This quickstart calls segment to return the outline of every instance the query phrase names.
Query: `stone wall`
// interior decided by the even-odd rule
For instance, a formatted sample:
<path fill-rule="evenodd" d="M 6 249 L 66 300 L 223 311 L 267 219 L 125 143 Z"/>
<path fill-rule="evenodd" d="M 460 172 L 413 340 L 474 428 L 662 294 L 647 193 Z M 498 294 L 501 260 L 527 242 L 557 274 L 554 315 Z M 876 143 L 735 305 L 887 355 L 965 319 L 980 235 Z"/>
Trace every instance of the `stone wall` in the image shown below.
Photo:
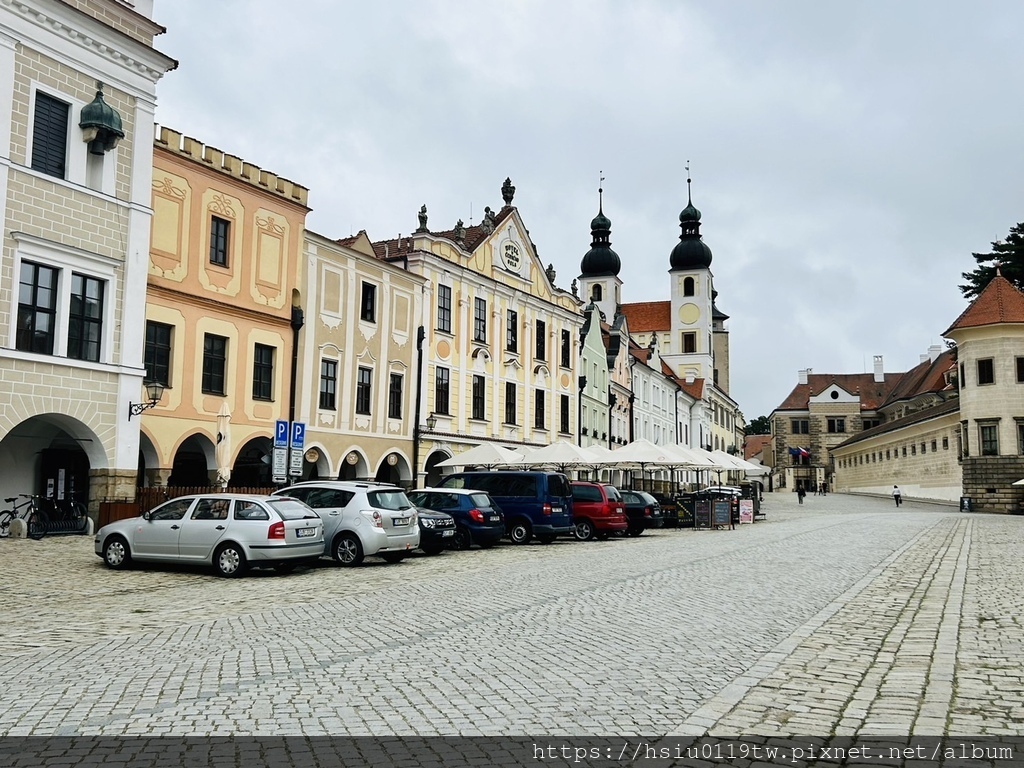
<path fill-rule="evenodd" d="M 974 511 L 1003 513 L 1018 512 L 1024 507 L 1024 486 L 1014 486 L 1013 483 L 1024 478 L 1024 456 L 987 456 L 983 457 L 971 457 L 963 459 L 963 495 L 972 498 Z"/>

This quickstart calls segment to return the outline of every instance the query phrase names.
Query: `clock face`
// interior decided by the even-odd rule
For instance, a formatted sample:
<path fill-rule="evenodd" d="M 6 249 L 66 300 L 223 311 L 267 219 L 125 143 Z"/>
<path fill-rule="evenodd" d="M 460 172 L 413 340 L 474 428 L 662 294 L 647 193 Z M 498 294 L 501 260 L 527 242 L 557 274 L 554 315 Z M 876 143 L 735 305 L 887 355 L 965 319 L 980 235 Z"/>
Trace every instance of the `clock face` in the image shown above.
<path fill-rule="evenodd" d="M 690 303 L 686 303 L 681 306 L 679 310 L 679 319 L 683 324 L 692 325 L 698 322 L 700 318 L 700 309 L 696 304 Z"/>

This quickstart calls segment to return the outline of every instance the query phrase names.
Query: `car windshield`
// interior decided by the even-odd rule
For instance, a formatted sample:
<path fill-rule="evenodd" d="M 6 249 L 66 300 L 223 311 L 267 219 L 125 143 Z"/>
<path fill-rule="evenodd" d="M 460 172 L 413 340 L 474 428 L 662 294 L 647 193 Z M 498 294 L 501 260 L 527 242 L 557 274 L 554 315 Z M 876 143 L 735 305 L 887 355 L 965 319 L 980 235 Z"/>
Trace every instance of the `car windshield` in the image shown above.
<path fill-rule="evenodd" d="M 470 499 L 475 506 L 479 508 L 488 508 L 492 506 L 492 501 L 490 497 L 487 493 L 474 493 L 470 495 Z"/>
<path fill-rule="evenodd" d="M 313 518 L 317 518 L 316 513 L 300 501 L 291 498 L 283 497 L 278 497 L 266 500 L 266 502 L 284 520 L 291 520 Z"/>
<path fill-rule="evenodd" d="M 368 492 L 367 497 L 369 502 L 372 507 L 379 509 L 398 511 L 410 508 L 412 505 L 408 498 L 402 490 L 381 490 Z"/>

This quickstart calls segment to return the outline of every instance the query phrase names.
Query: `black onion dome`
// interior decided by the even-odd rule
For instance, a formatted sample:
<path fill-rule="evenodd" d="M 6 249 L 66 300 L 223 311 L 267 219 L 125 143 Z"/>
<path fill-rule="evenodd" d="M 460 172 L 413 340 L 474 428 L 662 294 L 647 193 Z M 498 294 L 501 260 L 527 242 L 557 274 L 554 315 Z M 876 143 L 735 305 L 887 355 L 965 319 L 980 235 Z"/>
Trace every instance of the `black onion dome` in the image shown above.
<path fill-rule="evenodd" d="M 598 214 L 591 222 L 592 236 L 592 243 L 591 248 L 584 256 L 581 262 L 581 277 L 617 276 L 621 267 L 620 258 L 610 246 L 610 236 L 611 222 L 600 209 Z"/>
<path fill-rule="evenodd" d="M 702 241 L 700 233 L 700 212 L 688 199 L 688 203 L 679 216 L 681 233 L 679 237 L 680 241 L 671 252 L 670 261 L 671 270 L 680 270 L 704 268 L 710 267 L 712 260 L 712 253 L 710 248 Z"/>

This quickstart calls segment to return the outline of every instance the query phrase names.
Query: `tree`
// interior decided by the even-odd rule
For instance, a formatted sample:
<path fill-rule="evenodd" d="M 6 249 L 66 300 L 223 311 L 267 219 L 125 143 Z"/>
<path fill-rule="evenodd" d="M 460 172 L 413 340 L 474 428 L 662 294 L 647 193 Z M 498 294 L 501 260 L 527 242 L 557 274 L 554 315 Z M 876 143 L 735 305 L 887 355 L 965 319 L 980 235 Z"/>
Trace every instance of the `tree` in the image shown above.
<path fill-rule="evenodd" d="M 748 423 L 745 429 L 745 435 L 764 435 L 771 434 L 771 428 L 769 416 L 760 416 Z"/>
<path fill-rule="evenodd" d="M 1024 223 L 1017 223 L 1010 231 L 1009 235 L 1004 240 L 992 242 L 992 252 L 983 254 L 975 253 L 971 254 L 979 265 L 973 272 L 962 273 L 962 277 L 968 282 L 959 288 L 967 299 L 972 299 L 979 295 L 996 274 L 996 264 L 999 264 L 1000 273 L 1018 288 L 1024 290 Z"/>

